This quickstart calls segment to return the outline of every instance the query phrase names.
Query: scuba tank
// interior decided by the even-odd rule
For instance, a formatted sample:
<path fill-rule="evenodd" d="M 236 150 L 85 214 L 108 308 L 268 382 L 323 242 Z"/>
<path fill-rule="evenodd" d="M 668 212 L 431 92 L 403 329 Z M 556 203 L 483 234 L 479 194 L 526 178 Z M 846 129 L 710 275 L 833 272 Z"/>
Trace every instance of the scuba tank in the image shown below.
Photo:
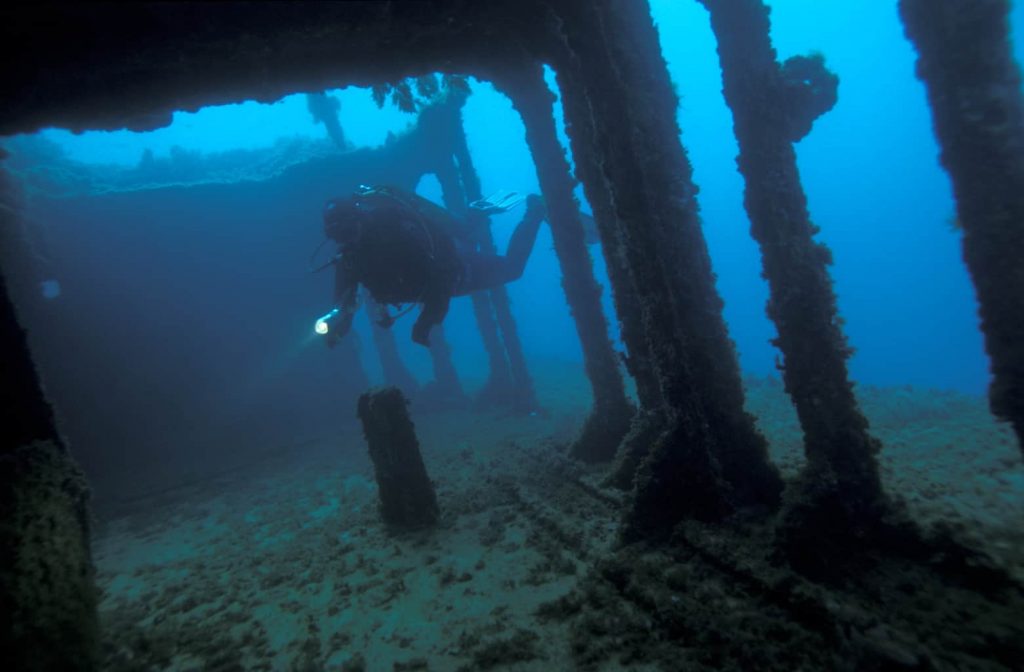
<path fill-rule="evenodd" d="M 400 210 L 409 215 L 404 218 L 419 225 L 418 233 L 422 238 L 432 258 L 435 246 L 433 233 L 427 219 L 431 216 L 431 222 L 436 223 L 450 216 L 444 209 L 419 196 L 394 187 L 360 185 L 350 198 L 356 209 L 366 212 L 384 209 Z M 317 259 L 324 247 L 332 238 L 328 237 L 319 244 L 310 257 L 309 266 L 310 273 L 316 273 L 336 264 L 341 260 L 341 254 L 335 254 L 318 263 Z"/>
<path fill-rule="evenodd" d="M 354 193 L 358 207 L 370 209 L 377 207 L 394 207 L 410 213 L 413 219 L 419 221 L 432 239 L 436 231 L 457 240 L 469 242 L 469 226 L 446 209 L 430 200 L 408 191 L 388 185 L 372 186 L 360 185 Z"/>

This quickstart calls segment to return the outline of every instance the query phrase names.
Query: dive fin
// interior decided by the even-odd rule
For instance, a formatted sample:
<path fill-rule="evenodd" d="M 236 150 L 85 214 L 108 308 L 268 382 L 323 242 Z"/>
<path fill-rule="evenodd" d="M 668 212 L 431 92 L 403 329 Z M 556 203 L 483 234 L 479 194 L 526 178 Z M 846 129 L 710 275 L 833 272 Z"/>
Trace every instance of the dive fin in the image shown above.
<path fill-rule="evenodd" d="M 499 190 L 486 198 L 474 201 L 469 204 L 470 208 L 477 210 L 485 214 L 495 214 L 509 211 L 521 204 L 526 198 L 514 191 L 503 190 Z"/>

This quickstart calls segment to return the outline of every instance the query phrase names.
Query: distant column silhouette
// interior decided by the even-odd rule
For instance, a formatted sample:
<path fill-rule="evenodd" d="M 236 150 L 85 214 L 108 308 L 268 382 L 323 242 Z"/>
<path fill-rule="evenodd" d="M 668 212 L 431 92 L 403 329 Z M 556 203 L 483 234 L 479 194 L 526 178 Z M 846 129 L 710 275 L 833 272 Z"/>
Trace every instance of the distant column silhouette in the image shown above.
<path fill-rule="evenodd" d="M 490 294 L 487 290 L 471 293 L 474 314 L 488 358 L 489 366 L 489 375 L 479 395 L 479 401 L 486 403 L 504 403 L 510 401 L 513 393 L 511 372 L 505 349 L 499 334 Z M 442 189 L 442 196 L 447 209 L 466 219 L 471 215 L 467 207 L 467 201 L 457 166 L 451 154 L 442 152 L 438 159 L 436 174 Z M 488 226 L 486 218 L 482 217 L 473 221 L 476 226 Z"/>
<path fill-rule="evenodd" d="M 363 291 L 364 303 L 369 313 L 373 340 L 378 354 L 385 381 L 390 385 L 397 387 L 408 397 L 414 397 L 419 389 L 419 385 L 400 357 L 393 333 L 390 329 L 380 325 L 374 317 L 380 308 L 369 292 Z"/>
<path fill-rule="evenodd" d="M 431 109 L 429 118 L 425 114 L 420 117 L 432 129 L 435 140 L 436 162 L 439 180 L 453 201 L 447 204 L 455 212 L 464 211 L 465 204 L 483 198 L 479 177 L 476 172 L 463 127 L 461 111 L 466 96 L 452 91 L 445 103 Z M 498 385 L 501 377 L 493 377 L 496 371 L 503 376 L 503 370 L 499 363 L 502 358 L 507 362 L 511 383 L 510 399 L 514 408 L 525 413 L 538 408 L 532 381 L 522 350 L 506 287 L 502 286 L 491 289 L 474 299 L 474 307 L 485 343 L 496 343 L 489 332 L 493 317 L 504 353 L 501 357 L 488 351 L 497 368 L 492 368 L 492 379 L 484 391 L 492 399 L 501 397 Z M 491 254 L 497 253 L 486 217 L 475 213 L 466 213 L 467 219 L 475 219 L 479 223 L 474 228 L 478 236 L 478 249 Z M 451 175 L 449 167 L 453 157 L 457 168 L 458 183 Z"/>
<path fill-rule="evenodd" d="M 315 121 L 323 124 L 329 136 L 340 149 L 345 149 L 347 144 L 339 118 L 340 106 L 340 101 L 336 98 L 329 96 L 324 92 L 306 94 L 307 107 Z"/>

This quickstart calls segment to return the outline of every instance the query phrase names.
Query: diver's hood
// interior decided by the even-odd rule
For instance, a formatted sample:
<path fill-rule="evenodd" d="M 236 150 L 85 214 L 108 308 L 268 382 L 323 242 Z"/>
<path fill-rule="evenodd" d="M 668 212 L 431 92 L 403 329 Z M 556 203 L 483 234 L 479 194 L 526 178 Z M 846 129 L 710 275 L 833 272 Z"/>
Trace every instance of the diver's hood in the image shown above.
<path fill-rule="evenodd" d="M 352 197 L 342 199 L 331 199 L 326 202 L 323 212 L 324 232 L 327 237 L 332 239 L 341 244 L 353 241 L 358 235 L 365 212 Z"/>

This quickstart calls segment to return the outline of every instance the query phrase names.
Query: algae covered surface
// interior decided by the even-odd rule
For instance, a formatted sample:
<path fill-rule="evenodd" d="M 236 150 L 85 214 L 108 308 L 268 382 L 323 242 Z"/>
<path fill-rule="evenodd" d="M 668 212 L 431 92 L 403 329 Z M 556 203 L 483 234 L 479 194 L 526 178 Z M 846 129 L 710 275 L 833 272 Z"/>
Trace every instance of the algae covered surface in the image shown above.
<path fill-rule="evenodd" d="M 582 467 L 563 454 L 587 411 L 588 394 L 582 371 L 554 361 L 538 379 L 545 413 L 531 416 L 469 410 L 411 413 L 442 513 L 437 529 L 389 534 L 379 517 L 370 461 L 359 429 L 278 450 L 258 463 L 130 502 L 102 503 L 95 549 L 106 670 L 294 670 L 829 669 L 845 658 L 879 669 L 1011 669 L 1022 627 L 1004 616 L 1016 607 L 985 586 L 945 585 L 910 565 L 873 567 L 847 586 L 824 586 L 773 579 L 771 560 L 746 549 L 770 547 L 770 529 L 755 522 L 716 530 L 688 523 L 664 549 L 619 548 L 616 543 L 623 494 L 598 487 L 605 468 Z M 917 389 L 863 388 L 858 397 L 885 447 L 880 457 L 887 489 L 902 498 L 913 518 L 929 525 L 941 524 L 1011 575 L 1024 582 L 1024 472 L 1010 430 L 992 420 L 980 398 Z M 747 379 L 748 405 L 771 442 L 772 458 L 789 479 L 803 462 L 796 418 L 778 380 Z M 966 641 L 973 629 L 987 633 L 981 644 Z M 824 622 L 844 627 L 841 636 L 823 631 Z M 913 621 L 922 611 L 934 615 L 933 621 Z"/>

